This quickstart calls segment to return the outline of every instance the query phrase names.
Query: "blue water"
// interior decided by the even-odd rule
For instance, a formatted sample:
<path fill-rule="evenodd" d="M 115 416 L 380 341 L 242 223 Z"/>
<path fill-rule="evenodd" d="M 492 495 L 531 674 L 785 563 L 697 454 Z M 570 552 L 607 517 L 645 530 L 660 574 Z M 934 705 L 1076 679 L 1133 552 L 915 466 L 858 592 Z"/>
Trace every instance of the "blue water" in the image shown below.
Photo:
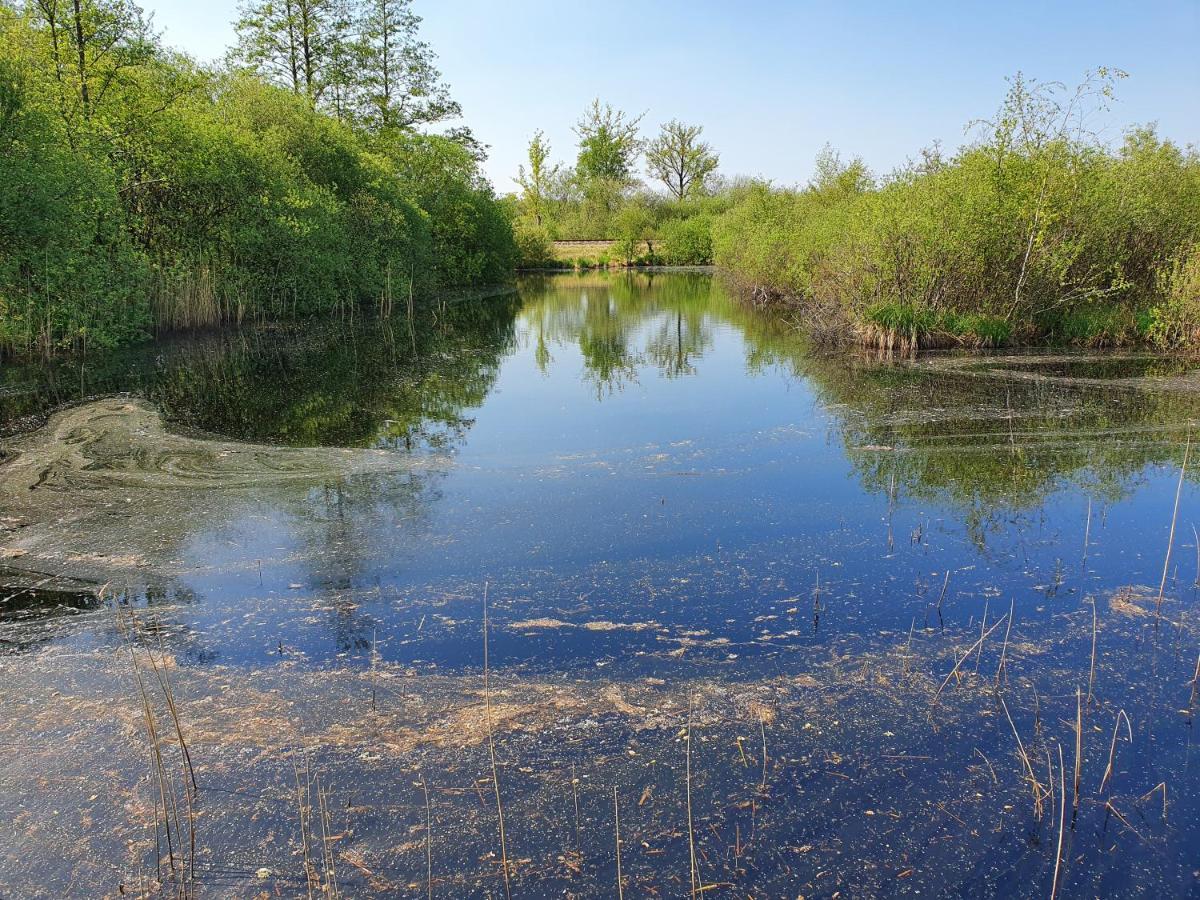
<path fill-rule="evenodd" d="M 1196 786 L 1188 681 L 1197 648 L 1197 489 L 1187 474 L 1163 592 L 1166 621 L 1150 616 L 1162 577 L 1185 442 L 1199 409 L 1184 363 L 1164 363 L 1169 384 L 1146 380 L 1158 370 L 1144 357 L 1014 364 L 1001 360 L 881 360 L 813 348 L 778 320 L 742 307 L 711 275 L 564 275 L 523 281 L 517 294 L 465 302 L 414 324 L 339 323 L 183 340 L 81 367 L 5 373 L 7 429 L 36 427 L 57 404 L 124 391 L 146 398 L 186 433 L 281 445 L 387 448 L 420 464 L 410 472 L 228 491 L 218 505 L 182 498 L 158 553 L 172 562 L 129 578 L 126 598 L 165 621 L 181 665 L 265 669 L 284 663 L 313 668 L 368 667 L 373 658 L 417 672 L 477 672 L 484 585 L 490 604 L 493 667 L 510 675 L 751 679 L 804 672 L 814 659 L 898 654 L 913 632 L 921 653 L 950 644 L 959 653 L 1011 608 L 1024 656 L 1015 707 L 1023 729 L 1033 729 L 1035 689 L 1055 727 L 1074 713 L 1074 686 L 1089 670 L 1092 601 L 1098 610 L 1104 695 L 1090 730 L 1089 778 L 1103 761 L 1114 710 L 1125 707 L 1137 723 L 1134 756 L 1148 773 L 1142 788 L 1169 781 L 1174 825 L 1153 837 L 1150 861 L 1134 873 L 1109 860 L 1095 883 L 1076 867 L 1068 891 L 1079 897 L 1096 888 L 1195 895 Z M 1 624 L 12 647 L 81 649 L 116 641 L 104 609 L 45 621 L 26 615 Z M 968 737 L 1013 771 L 1008 724 L 993 710 L 988 734 Z M 1089 836 L 1074 852 L 1103 856 L 1111 818 L 1093 804 L 1079 828 Z M 1024 868 L 1019 847 L 980 867 L 976 888 Z M 1109 601 L 1131 585 L 1143 612 L 1131 615 Z M 945 655 L 919 663 L 936 683 L 950 671 Z M 1040 855 L 1036 887 L 1003 892 L 1040 896 L 1047 866 Z M 113 552 L 146 551 L 129 545 L 118 528 Z M 777 866 L 761 882 L 779 886 Z"/>

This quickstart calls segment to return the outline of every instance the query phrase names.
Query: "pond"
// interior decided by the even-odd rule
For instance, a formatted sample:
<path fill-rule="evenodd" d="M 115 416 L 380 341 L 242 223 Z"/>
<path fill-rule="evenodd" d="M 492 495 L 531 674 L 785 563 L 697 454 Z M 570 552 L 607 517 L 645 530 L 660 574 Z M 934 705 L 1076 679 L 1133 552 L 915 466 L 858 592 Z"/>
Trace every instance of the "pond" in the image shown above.
<path fill-rule="evenodd" d="M 744 307 L 711 273 L 665 272 L 528 276 L 513 293 L 446 298 L 406 321 L 345 320 L 202 334 L 102 356 L 0 371 L 0 817 L 0 895 L 56 897 L 180 892 L 192 896 L 732 896 L 1195 895 L 1200 889 L 1200 780 L 1192 739 L 1200 643 L 1198 511 L 1189 431 L 1200 412 L 1200 372 L 1188 361 L 1116 354 L 948 355 L 892 360 L 814 349 L 778 319 Z"/>

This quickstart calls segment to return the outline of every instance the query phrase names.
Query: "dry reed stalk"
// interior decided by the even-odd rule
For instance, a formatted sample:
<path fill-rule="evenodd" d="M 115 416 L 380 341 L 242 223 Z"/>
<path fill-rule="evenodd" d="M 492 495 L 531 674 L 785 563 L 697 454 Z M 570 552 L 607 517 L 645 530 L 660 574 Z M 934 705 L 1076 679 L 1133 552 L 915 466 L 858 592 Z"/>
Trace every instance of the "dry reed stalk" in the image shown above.
<path fill-rule="evenodd" d="M 992 765 L 988 759 L 979 748 L 975 748 L 974 751 L 983 760 L 991 775 L 994 784 L 998 784 L 998 778 Z"/>
<path fill-rule="evenodd" d="M 987 618 L 989 607 L 989 601 L 985 601 L 985 608 L 981 622 L 981 637 L 978 643 L 978 648 L 976 652 L 976 662 L 974 672 L 977 676 L 980 663 L 984 640 L 986 636 L 985 631 Z"/>
<path fill-rule="evenodd" d="M 1002 695 L 1000 701 L 1017 743 L 1020 757 L 1024 765 L 1030 783 L 1033 798 L 1035 819 L 1041 820 L 1043 812 L 1043 805 L 1044 789 L 1036 777 L 1030 760 Z"/>
<path fill-rule="evenodd" d="M 1190 697 L 1190 703 L 1195 703 L 1198 685 L 1200 685 L 1200 654 L 1198 654 L 1196 667 L 1191 684 L 1192 689 Z"/>
<path fill-rule="evenodd" d="M 1051 755 L 1047 746 L 1045 750 L 1047 766 L 1048 783 L 1048 795 L 1051 805 L 1050 813 L 1052 818 L 1056 807 L 1056 796 L 1053 784 L 1053 764 Z"/>
<path fill-rule="evenodd" d="M 1110 747 L 1110 752 L 1107 763 L 1098 792 L 1102 794 L 1113 773 L 1116 746 L 1119 733 L 1119 726 L 1122 718 L 1124 718 L 1127 729 L 1128 740 L 1132 743 L 1132 731 L 1129 718 L 1122 708 L 1115 717 L 1114 730 Z"/>
<path fill-rule="evenodd" d="M 1155 793 L 1161 791 L 1162 795 L 1162 817 L 1164 824 L 1167 822 L 1167 787 L 1164 780 L 1140 797 L 1138 803 L 1143 802 L 1151 797 Z"/>
<path fill-rule="evenodd" d="M 1057 745 L 1060 767 L 1060 823 L 1055 865 L 1050 900 L 1055 900 L 1057 893 L 1059 874 L 1062 858 L 1062 849 L 1065 826 L 1065 770 L 1061 745 L 1059 742 Z"/>
<path fill-rule="evenodd" d="M 1002 651 L 995 678 L 996 683 L 999 684 L 1002 674 L 1007 680 L 1006 667 L 1006 655 L 1015 609 L 1015 599 L 1010 600 L 1010 612 L 1008 615 L 1008 622 L 1002 647 Z"/>
<path fill-rule="evenodd" d="M 691 792 L 691 763 L 692 713 L 693 697 L 689 694 L 685 741 L 685 783 L 690 869 L 691 898 L 695 898 L 699 887 L 698 868 L 695 845 L 693 814 Z"/>
<path fill-rule="evenodd" d="M 376 629 L 373 628 L 372 633 L 371 655 L 370 662 L 370 670 L 369 674 L 371 689 L 371 707 L 372 713 L 377 713 L 376 672 L 377 650 L 377 638 Z"/>
<path fill-rule="evenodd" d="M 304 870 L 307 893 L 309 900 L 313 899 L 313 880 L 314 872 L 311 862 L 310 845 L 308 833 L 307 814 L 307 807 L 310 802 L 309 791 L 310 786 L 307 781 L 302 792 L 300 777 L 300 771 L 295 759 L 294 749 L 291 755 L 296 787 L 297 806 L 300 828 L 302 851 L 302 859 Z"/>
<path fill-rule="evenodd" d="M 152 652 L 147 646 L 146 654 L 164 697 L 179 745 L 182 764 L 190 780 L 190 785 L 184 784 L 188 834 L 187 881 L 191 882 L 195 876 L 196 838 L 196 812 L 194 806 L 194 798 L 198 790 L 198 786 L 190 755 L 184 735 L 180 718 L 166 667 L 166 657 L 162 642 L 161 627 L 158 631 L 161 657 L 163 663 L 161 667 L 156 663 Z"/>
<path fill-rule="evenodd" d="M 1088 499 L 1087 514 L 1083 547 L 1082 567 L 1085 575 L 1086 569 L 1089 545 L 1090 531 L 1090 526 L 1092 515 L 1092 502 L 1090 496 Z"/>
<path fill-rule="evenodd" d="M 426 782 L 423 775 L 419 773 L 419 778 L 424 797 L 426 817 L 426 850 L 427 872 L 427 897 L 431 900 L 433 896 L 432 879 L 431 810 L 430 798 Z"/>
<path fill-rule="evenodd" d="M 623 900 L 623 880 L 621 858 L 619 820 L 618 789 L 614 784 L 613 789 L 614 815 L 615 843 L 618 893 L 618 900 Z"/>
<path fill-rule="evenodd" d="M 169 868 L 173 877 L 177 875 L 175 846 L 176 838 L 181 836 L 178 801 L 166 767 L 162 749 L 162 742 L 151 698 L 137 658 L 134 642 L 137 624 L 131 610 L 129 627 L 127 630 L 119 609 L 114 608 L 118 629 L 127 648 L 141 703 L 143 719 L 148 741 L 151 763 L 151 773 L 157 785 L 159 797 L 155 800 L 155 833 L 157 846 L 156 863 L 161 874 L 161 846 L 158 835 L 158 811 L 160 802 L 163 813 L 163 829 L 167 843 Z M 99 592 L 102 597 L 104 588 Z"/>
<path fill-rule="evenodd" d="M 1077 713 L 1075 725 L 1075 758 L 1073 788 L 1073 814 L 1078 813 L 1082 764 L 1082 690 L 1077 686 Z"/>
<path fill-rule="evenodd" d="M 1193 523 L 1192 528 L 1194 536 L 1194 545 L 1196 552 L 1196 574 L 1194 584 L 1200 585 L 1200 532 L 1198 532 L 1197 528 Z"/>
<path fill-rule="evenodd" d="M 765 717 L 760 714 L 760 729 L 762 740 L 762 775 L 760 783 L 760 793 L 765 793 L 765 786 L 767 774 L 768 755 L 765 731 Z"/>
<path fill-rule="evenodd" d="M 961 659 L 957 659 L 955 666 L 947 676 L 940 686 L 933 701 L 935 704 L 952 677 L 957 675 L 961 666 L 984 640 L 989 635 L 997 628 L 1008 619 L 1008 613 L 994 623 L 991 628 L 983 632 L 980 637 L 966 652 Z"/>
<path fill-rule="evenodd" d="M 485 707 L 489 754 L 491 764 L 493 784 L 498 813 L 499 835 L 506 899 L 511 900 L 511 890 L 507 857 L 505 827 L 497 765 L 494 748 L 494 738 L 490 697 L 488 642 L 488 616 L 487 599 L 488 585 L 485 581 L 483 596 L 483 650 Z"/>
<path fill-rule="evenodd" d="M 572 762 L 571 771 L 571 781 L 574 809 L 574 825 L 576 841 L 576 851 L 578 855 L 581 867 L 583 860 L 581 841 L 580 824 L 580 813 L 578 793 L 578 780 L 576 776 L 576 771 L 575 764 Z"/>
<path fill-rule="evenodd" d="M 911 647 L 913 632 L 915 625 L 915 616 L 910 623 L 910 629 L 906 645 L 904 666 L 903 669 L 904 674 L 908 674 L 910 670 L 911 656 Z"/>
<path fill-rule="evenodd" d="M 324 883 L 321 889 L 325 895 L 335 899 L 341 896 L 336 871 L 336 859 L 332 849 L 331 826 L 331 818 L 328 806 L 328 792 L 322 787 L 318 773 L 316 784 L 323 848 L 322 852 L 324 871 Z"/>
<path fill-rule="evenodd" d="M 943 585 L 935 608 L 940 614 L 943 602 L 947 593 L 949 577 L 950 577 L 950 569 L 946 570 Z"/>
<path fill-rule="evenodd" d="M 1185 454 L 1177 486 L 1172 517 L 1160 586 L 1156 604 L 1156 620 L 1159 615 L 1164 598 L 1164 594 L 1177 520 L 1181 493 L 1190 453 L 1190 430 L 1185 447 Z"/>
<path fill-rule="evenodd" d="M 154 664 L 153 657 L 148 653 L 152 664 L 159 679 L 180 746 L 181 751 L 188 773 L 193 794 L 198 792 L 198 784 L 188 747 L 183 735 L 181 721 L 176 704 L 174 694 L 165 663 L 166 655 L 162 640 L 162 634 L 160 629 L 159 634 L 159 640 L 160 658 L 164 661 L 161 670 Z"/>
<path fill-rule="evenodd" d="M 1093 699 L 1097 640 L 1098 617 L 1095 597 L 1092 597 L 1093 626 L 1092 631 L 1091 654 L 1089 672 L 1089 688 L 1087 699 L 1089 707 Z"/>

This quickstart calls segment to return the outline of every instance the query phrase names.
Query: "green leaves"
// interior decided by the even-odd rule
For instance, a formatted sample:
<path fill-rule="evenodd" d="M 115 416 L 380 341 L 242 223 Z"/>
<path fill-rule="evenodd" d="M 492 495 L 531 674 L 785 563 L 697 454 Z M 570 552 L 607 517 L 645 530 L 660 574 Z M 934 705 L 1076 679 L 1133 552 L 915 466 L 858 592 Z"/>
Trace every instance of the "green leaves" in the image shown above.
<path fill-rule="evenodd" d="M 85 53 L 81 81 L 66 29 L 75 6 L 62 0 L 43 0 L 28 16 L 0 7 L 0 352 L 55 351 L 138 339 L 154 330 L 316 314 L 366 303 L 385 311 L 411 288 L 507 279 L 517 255 L 508 221 L 480 174 L 477 157 L 460 143 L 394 128 L 370 129 L 326 104 L 327 68 L 313 67 L 314 80 L 279 87 L 252 75 L 208 72 L 157 47 L 135 8 L 124 0 L 80 0 Z M 272 0 L 244 11 L 257 25 L 286 13 L 285 31 L 303 15 L 318 30 L 344 11 L 337 3 L 298 5 L 300 0 Z M 325 45 L 312 41 L 313 61 Z"/>
<path fill-rule="evenodd" d="M 662 126 L 660 134 L 646 146 L 647 167 L 651 176 L 664 184 L 678 201 L 683 201 L 690 196 L 704 191 L 706 183 L 718 167 L 719 158 L 708 144 L 700 140 L 702 126 L 686 125 L 676 120 L 671 120 Z"/>

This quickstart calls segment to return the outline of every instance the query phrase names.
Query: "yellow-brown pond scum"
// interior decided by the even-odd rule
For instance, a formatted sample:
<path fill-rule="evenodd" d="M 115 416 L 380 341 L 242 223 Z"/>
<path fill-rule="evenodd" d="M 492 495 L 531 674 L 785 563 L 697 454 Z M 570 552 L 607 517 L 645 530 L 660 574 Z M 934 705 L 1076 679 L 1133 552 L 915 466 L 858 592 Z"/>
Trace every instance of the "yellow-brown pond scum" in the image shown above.
<path fill-rule="evenodd" d="M 4 439 L 0 580 L 0 892 L 2 896 L 443 896 L 692 896 L 1189 896 L 1199 888 L 1200 800 L 1192 741 L 1199 629 L 1192 465 L 1179 477 L 1196 403 L 1188 361 L 1090 354 L 876 361 L 811 354 L 799 339 L 735 306 L 706 275 L 556 277 L 525 282 L 520 298 L 452 306 L 398 341 L 371 323 L 201 338 L 97 373 L 73 395 L 50 373 L 20 373 L 7 402 L 12 420 L 31 426 Z M 488 582 L 487 678 L 481 603 Z"/>

